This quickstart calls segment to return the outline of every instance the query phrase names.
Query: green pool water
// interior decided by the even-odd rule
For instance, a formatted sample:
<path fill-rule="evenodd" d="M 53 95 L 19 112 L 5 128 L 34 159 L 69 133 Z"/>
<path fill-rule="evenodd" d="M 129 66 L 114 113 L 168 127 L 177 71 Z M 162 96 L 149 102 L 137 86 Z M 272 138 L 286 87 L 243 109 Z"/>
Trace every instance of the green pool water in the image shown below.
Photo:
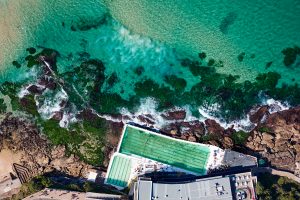
<path fill-rule="evenodd" d="M 112 164 L 111 164 L 106 181 L 106 183 L 120 187 L 126 187 L 128 184 L 129 179 L 131 171 L 132 163 L 131 158 L 127 157 L 124 156 L 119 154 L 115 154 L 113 158 Z"/>
<path fill-rule="evenodd" d="M 206 166 L 210 152 L 209 147 L 202 145 L 189 143 L 185 141 L 175 140 L 167 137 L 163 137 L 149 132 L 146 130 L 139 129 L 131 126 L 127 126 L 122 140 L 119 152 L 124 154 L 131 155 L 136 155 L 147 158 L 167 164 L 202 175 L 206 173 Z"/>

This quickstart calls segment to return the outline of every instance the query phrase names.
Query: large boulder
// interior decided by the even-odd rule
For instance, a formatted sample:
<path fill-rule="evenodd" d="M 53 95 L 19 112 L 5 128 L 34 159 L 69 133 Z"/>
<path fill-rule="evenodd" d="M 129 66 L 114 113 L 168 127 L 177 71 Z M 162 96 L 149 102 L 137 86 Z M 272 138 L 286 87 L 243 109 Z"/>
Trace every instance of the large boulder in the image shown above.
<path fill-rule="evenodd" d="M 27 89 L 30 93 L 35 94 L 41 95 L 45 89 L 45 88 L 35 85 L 29 85 L 31 86 L 27 87 Z"/>
<path fill-rule="evenodd" d="M 212 134 L 222 135 L 224 133 L 225 129 L 218 123 L 214 120 L 212 119 L 209 119 L 205 120 L 205 122 L 206 128 L 208 133 L 214 133 Z"/>
<path fill-rule="evenodd" d="M 262 106 L 255 111 L 250 113 L 250 121 L 253 123 L 260 123 L 264 117 L 268 116 L 270 114 L 269 111 L 269 106 Z"/>

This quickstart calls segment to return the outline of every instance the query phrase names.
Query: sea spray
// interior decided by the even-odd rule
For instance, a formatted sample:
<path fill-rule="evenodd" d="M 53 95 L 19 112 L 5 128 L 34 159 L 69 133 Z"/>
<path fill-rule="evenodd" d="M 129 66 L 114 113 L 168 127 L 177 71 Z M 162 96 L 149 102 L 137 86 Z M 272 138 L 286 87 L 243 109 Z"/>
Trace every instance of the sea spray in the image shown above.
<path fill-rule="evenodd" d="M 79 120 L 76 117 L 76 115 L 78 112 L 75 106 L 70 107 L 72 108 L 64 109 L 64 110 L 62 118 L 59 122 L 59 126 L 63 128 L 68 128 L 70 124 L 75 123 Z"/>
<path fill-rule="evenodd" d="M 256 113 L 258 109 L 262 106 L 267 105 L 268 107 L 268 111 L 270 114 L 284 110 L 286 110 L 290 108 L 289 104 L 287 102 L 283 102 L 269 98 L 265 97 L 267 96 L 260 96 L 261 102 L 260 104 L 254 107 L 244 116 L 243 115 L 241 119 L 227 122 L 224 118 L 220 117 L 216 117 L 215 114 L 220 108 L 221 107 L 217 104 L 211 104 L 213 105 L 207 107 L 201 106 L 199 109 L 199 113 L 201 114 L 200 121 L 204 122 L 207 119 L 212 119 L 216 121 L 218 123 L 224 128 L 233 128 L 236 130 L 251 131 L 257 124 L 250 121 L 250 114 Z M 261 120 L 262 123 L 264 121 L 266 116 L 264 116 Z"/>
<path fill-rule="evenodd" d="M 151 115 L 154 119 L 155 123 L 155 128 L 161 128 L 166 122 L 162 117 L 160 112 L 157 111 L 157 103 L 155 99 L 148 97 L 150 98 L 141 99 L 139 108 L 138 108 L 136 112 L 132 113 L 127 110 L 126 108 L 122 108 L 119 112 L 123 115 L 131 116 L 129 117 L 133 120 L 131 121 L 138 124 L 141 123 L 139 119 L 137 117 L 141 115 L 143 116 L 147 115 Z"/>
<path fill-rule="evenodd" d="M 55 113 L 61 111 L 62 107 L 62 105 L 61 107 L 62 102 L 67 101 L 68 97 L 64 91 L 60 90 L 57 92 L 52 91 L 48 89 L 46 89 L 42 97 L 37 100 L 38 110 L 38 111 L 42 118 L 46 120 L 52 118 Z"/>
<path fill-rule="evenodd" d="M 268 113 L 273 113 L 277 112 L 291 108 L 291 107 L 287 102 L 283 102 L 276 100 L 275 101 L 272 97 L 271 99 L 267 99 L 261 103 L 263 104 L 261 105 L 268 105 L 269 107 L 268 111 L 270 112 Z"/>

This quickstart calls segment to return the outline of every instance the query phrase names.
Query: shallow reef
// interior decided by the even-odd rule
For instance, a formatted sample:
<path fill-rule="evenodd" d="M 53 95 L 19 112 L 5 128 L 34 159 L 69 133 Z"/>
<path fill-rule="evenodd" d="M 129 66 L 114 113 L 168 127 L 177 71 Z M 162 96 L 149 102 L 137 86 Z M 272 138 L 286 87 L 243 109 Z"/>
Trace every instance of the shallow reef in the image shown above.
<path fill-rule="evenodd" d="M 125 108 L 131 112 L 135 112 L 140 105 L 142 99 L 150 97 L 156 99 L 158 111 L 189 105 L 194 116 L 199 117 L 199 107 L 209 107 L 218 104 L 218 109 L 212 111 L 212 115 L 230 121 L 242 118 L 253 106 L 261 103 L 260 95 L 264 95 L 275 100 L 287 101 L 290 105 L 298 105 L 300 101 L 300 91 L 298 85 L 278 85 L 281 76 L 274 72 L 259 74 L 253 82 L 247 81 L 240 81 L 238 76 L 223 74 L 216 72 L 217 62 L 209 63 L 202 63 L 205 56 L 201 53 L 200 60 L 182 59 L 181 67 L 188 69 L 199 82 L 193 85 L 189 90 L 186 86 L 188 81 L 178 75 L 166 75 L 163 84 L 156 82 L 148 77 L 134 83 L 134 94 L 127 99 L 110 90 L 120 78 L 115 72 L 107 76 L 105 72 L 105 65 L 101 60 L 86 57 L 78 66 L 66 72 L 60 73 L 57 69 L 56 62 L 60 55 L 57 51 L 50 49 L 41 49 L 36 52 L 28 50 L 27 62 L 25 67 L 34 68 L 38 71 L 36 80 L 40 85 L 44 85 L 45 89 L 41 89 L 38 85 L 29 87 L 30 92 L 22 97 L 17 96 L 24 86 L 22 83 L 4 82 L 0 87 L 1 93 L 10 97 L 13 111 L 22 111 L 30 115 L 42 129 L 44 134 L 49 138 L 54 145 L 65 145 L 68 152 L 75 154 L 88 163 L 95 165 L 101 164 L 104 160 L 105 138 L 107 125 L 105 121 L 94 114 L 76 116 L 77 121 L 69 124 L 68 129 L 58 126 L 63 114 L 59 112 L 50 119 L 44 119 L 38 111 L 36 100 L 41 104 L 47 95 L 63 90 L 67 95 L 67 99 L 61 102 L 66 113 L 75 111 L 81 113 L 87 109 L 92 110 L 97 113 L 113 115 L 120 114 L 120 109 Z M 243 144 L 249 133 L 235 132 L 232 138 L 236 144 Z M 143 67 L 132 68 L 133 73 L 143 74 Z M 41 61 L 41 57 L 51 66 L 51 70 Z M 208 138 L 202 137 L 202 141 L 211 140 L 212 135 Z"/>
<path fill-rule="evenodd" d="M 263 94 L 271 98 L 278 100 L 286 101 L 292 105 L 296 105 L 300 103 L 299 88 L 297 84 L 291 85 L 284 84 L 278 85 L 281 76 L 275 72 L 271 72 L 259 74 L 253 82 L 247 81 L 241 82 L 238 76 L 227 75 L 216 72 L 217 62 L 213 61 L 209 61 L 205 64 L 198 60 L 182 59 L 181 64 L 183 68 L 187 68 L 194 76 L 199 78 L 199 82 L 192 86 L 190 90 L 186 90 L 187 81 L 178 75 L 167 75 L 164 79 L 164 84 L 158 83 L 151 79 L 144 78 L 134 84 L 134 90 L 135 94 L 130 96 L 129 99 L 124 99 L 117 93 L 115 93 L 110 90 L 121 78 L 115 72 L 108 76 L 105 75 L 105 65 L 101 60 L 90 58 L 85 60 L 78 66 L 67 72 L 59 73 L 56 67 L 56 59 L 60 56 L 58 51 L 48 49 L 44 49 L 33 55 L 31 54 L 26 57 L 31 56 L 27 64 L 32 67 L 31 63 L 39 67 L 39 57 L 43 56 L 57 74 L 57 78 L 63 81 L 63 87 L 69 97 L 69 101 L 73 104 L 80 110 L 90 107 L 100 113 L 113 114 L 117 114 L 120 108 L 124 107 L 132 111 L 140 104 L 140 100 L 147 97 L 152 97 L 157 100 L 159 110 L 169 109 L 176 106 L 180 107 L 186 105 L 191 105 L 194 114 L 200 106 L 208 106 L 218 104 L 219 108 L 215 114 L 228 120 L 238 119 L 248 112 L 251 107 L 260 103 L 260 99 L 259 95 Z M 5 83 L 1 86 L 4 93 L 10 92 L 13 101 L 15 97 L 17 83 Z M 131 69 L 139 74 L 143 73 L 143 66 Z M 199 53 L 200 60 L 205 59 L 205 53 Z M 125 84 L 121 87 L 127 87 Z"/>

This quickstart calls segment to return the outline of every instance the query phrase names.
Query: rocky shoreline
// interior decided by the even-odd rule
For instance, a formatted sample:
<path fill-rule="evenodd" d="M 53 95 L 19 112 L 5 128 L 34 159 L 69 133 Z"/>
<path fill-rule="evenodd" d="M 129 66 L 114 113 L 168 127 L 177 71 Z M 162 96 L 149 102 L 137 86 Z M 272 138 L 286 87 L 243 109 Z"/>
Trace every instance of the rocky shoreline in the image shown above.
<path fill-rule="evenodd" d="M 66 155 L 66 151 L 65 147 L 61 146 L 52 146 L 48 140 L 42 135 L 37 126 L 28 120 L 22 119 L 18 117 L 15 117 L 8 113 L 3 120 L 0 125 L 0 150 L 5 149 L 9 150 L 13 152 L 21 154 L 21 157 L 18 164 L 19 164 L 27 168 L 31 172 L 32 176 L 40 175 L 45 173 L 57 171 L 71 176 L 78 177 L 82 177 L 87 174 L 88 170 L 91 166 L 87 164 L 82 161 L 77 157 L 73 155 Z"/>
<path fill-rule="evenodd" d="M 250 115 L 251 122 L 255 123 L 256 127 L 248 133 L 244 143 L 238 144 L 233 135 L 238 133 L 233 126 L 229 128 L 225 128 L 212 119 L 207 119 L 203 121 L 195 120 L 186 120 L 186 110 L 173 110 L 166 112 L 160 115 L 165 119 L 165 124 L 159 128 L 162 134 L 185 140 L 210 144 L 227 149 L 235 149 L 239 148 L 264 159 L 273 167 L 299 174 L 300 168 L 300 107 L 290 109 L 276 112 L 270 113 L 267 106 L 262 106 Z M 57 146 L 53 147 L 47 139 L 41 133 L 38 127 L 29 121 L 7 114 L 0 126 L 0 138 L 1 136 L 0 150 L 5 148 L 17 152 L 22 152 L 23 156 L 19 163 L 30 169 L 35 174 L 40 174 L 52 171 L 59 171 L 75 177 L 83 176 L 91 166 L 81 161 L 75 155 L 66 156 L 66 149 L 62 146 Z M 105 149 L 105 158 L 103 164 L 104 167 L 108 165 L 110 154 L 117 146 L 124 123 L 134 121 L 149 128 L 157 128 L 155 118 L 157 117 L 150 114 L 141 114 L 132 118 L 132 116 L 122 115 L 106 117 L 107 126 L 106 141 L 108 144 Z M 79 118 L 84 116 L 85 119 L 100 117 L 87 110 L 78 115 Z"/>
<path fill-rule="evenodd" d="M 296 107 L 298 108 L 294 108 L 270 114 L 266 113 L 267 117 L 265 118 L 263 122 L 259 122 L 258 126 L 251 132 L 251 136 L 247 140 L 246 147 L 260 154 L 262 157 L 267 159 L 270 163 L 270 165 L 279 169 L 293 172 L 297 175 L 300 175 L 300 107 Z"/>

